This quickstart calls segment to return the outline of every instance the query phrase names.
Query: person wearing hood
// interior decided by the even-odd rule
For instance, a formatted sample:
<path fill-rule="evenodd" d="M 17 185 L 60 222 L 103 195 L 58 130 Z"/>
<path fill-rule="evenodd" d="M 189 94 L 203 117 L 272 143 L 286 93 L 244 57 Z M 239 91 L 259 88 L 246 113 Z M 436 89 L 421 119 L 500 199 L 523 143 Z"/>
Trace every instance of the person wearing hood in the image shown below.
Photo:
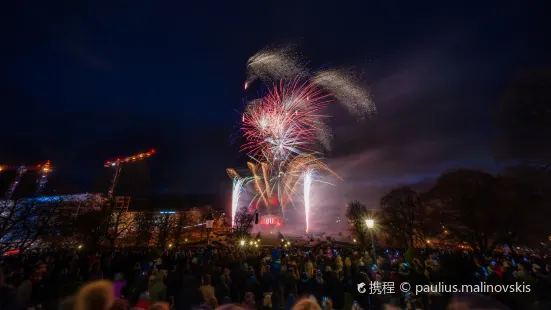
<path fill-rule="evenodd" d="M 272 293 L 274 289 L 274 278 L 270 270 L 270 265 L 266 265 L 262 267 L 261 281 L 262 291 L 264 295 L 267 295 Z"/>
<path fill-rule="evenodd" d="M 223 298 L 221 303 L 222 307 L 224 305 L 228 305 L 232 304 L 232 301 L 230 297 L 227 296 Z"/>
<path fill-rule="evenodd" d="M 293 309 L 293 308 L 295 304 L 295 296 L 291 294 L 289 294 L 287 300 L 287 301 L 285 305 L 285 310 L 289 310 Z"/>
<path fill-rule="evenodd" d="M 284 294 L 288 295 L 290 294 L 294 296 L 298 295 L 297 285 L 299 281 L 299 279 L 298 275 L 296 271 L 293 267 L 290 267 L 286 273 L 285 277 Z"/>
<path fill-rule="evenodd" d="M 161 272 L 159 274 L 150 280 L 149 295 L 150 293 L 150 303 L 153 304 L 157 302 L 162 302 L 167 301 L 167 288 L 163 281 L 163 277 Z"/>
<path fill-rule="evenodd" d="M 217 300 L 221 301 L 225 298 L 228 297 L 229 299 L 230 291 L 228 286 L 226 283 L 226 278 L 224 274 L 220 275 L 219 280 L 215 288 L 215 295 L 217 299 Z"/>
<path fill-rule="evenodd" d="M 323 274 L 320 272 L 316 272 L 315 274 L 315 278 L 312 285 L 314 296 L 315 296 L 317 300 L 321 300 L 324 295 L 325 297 L 327 285 L 324 280 L 323 278 Z"/>
<path fill-rule="evenodd" d="M 255 299 L 255 295 L 251 292 L 247 292 L 244 299 L 243 306 L 245 309 L 249 309 L 251 310 L 256 309 Z"/>
<path fill-rule="evenodd" d="M 122 291 L 126 286 L 126 281 L 124 281 L 124 277 L 122 273 L 116 273 L 114 279 L 115 280 L 113 284 L 114 290 L 114 297 L 117 298 L 117 299 L 122 297 Z"/>
<path fill-rule="evenodd" d="M 246 281 L 246 292 L 252 292 L 257 298 L 261 298 L 262 297 L 262 293 L 260 283 L 256 277 L 254 270 L 249 270 L 249 275 Z"/>
<path fill-rule="evenodd" d="M 300 280 L 298 284 L 298 292 L 300 296 L 311 295 L 313 292 L 312 286 L 312 282 L 308 275 L 308 273 L 304 272 L 301 275 Z"/>

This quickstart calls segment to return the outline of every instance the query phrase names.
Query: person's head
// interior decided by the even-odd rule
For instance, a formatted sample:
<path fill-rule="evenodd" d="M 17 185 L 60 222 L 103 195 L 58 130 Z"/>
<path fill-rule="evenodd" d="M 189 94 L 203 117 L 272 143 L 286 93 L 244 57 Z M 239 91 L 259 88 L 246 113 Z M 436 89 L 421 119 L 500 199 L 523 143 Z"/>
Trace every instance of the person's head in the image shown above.
<path fill-rule="evenodd" d="M 75 308 L 76 299 L 73 295 L 62 300 L 59 305 L 58 309 L 61 310 L 74 310 Z"/>
<path fill-rule="evenodd" d="M 207 275 L 204 276 L 202 280 L 202 284 L 205 285 L 211 285 L 211 276 L 207 274 Z"/>
<path fill-rule="evenodd" d="M 150 309 L 155 310 L 170 310 L 170 305 L 166 302 L 157 302 L 153 304 Z"/>
<path fill-rule="evenodd" d="M 114 300 L 113 291 L 113 287 L 110 281 L 96 281 L 88 284 L 81 288 L 77 294 L 76 301 L 75 310 L 104 310 L 109 309 L 112 304 Z"/>
<path fill-rule="evenodd" d="M 333 308 L 332 300 L 328 298 L 323 305 L 322 304 L 324 310 L 332 310 Z"/>
<path fill-rule="evenodd" d="M 230 297 L 228 296 L 224 296 L 226 297 L 223 297 L 222 301 L 222 305 L 225 305 L 232 304 L 232 301 Z"/>
<path fill-rule="evenodd" d="M 155 267 L 152 271 L 151 276 L 156 277 L 159 273 L 158 269 L 156 268 Z"/>
<path fill-rule="evenodd" d="M 292 307 L 292 310 L 321 310 L 321 308 L 318 304 L 318 303 L 309 298 L 304 298 L 300 300 Z"/>
<path fill-rule="evenodd" d="M 112 305 L 109 310 L 130 310 L 131 308 L 131 307 L 128 301 L 123 299 L 116 299 Z"/>
<path fill-rule="evenodd" d="M 116 281 L 123 281 L 124 277 L 123 273 L 119 272 L 120 273 L 115 274 L 114 279 Z"/>
<path fill-rule="evenodd" d="M 208 305 L 213 309 L 219 308 L 218 307 L 218 302 L 216 298 L 217 297 L 211 296 L 208 299 L 207 297 L 206 304 Z"/>
<path fill-rule="evenodd" d="M 271 295 L 266 295 L 264 298 L 263 302 L 263 306 L 265 307 L 272 308 L 272 302 Z"/>
<path fill-rule="evenodd" d="M 245 302 L 250 302 L 255 300 L 254 294 L 251 292 L 247 292 L 245 296 Z"/>

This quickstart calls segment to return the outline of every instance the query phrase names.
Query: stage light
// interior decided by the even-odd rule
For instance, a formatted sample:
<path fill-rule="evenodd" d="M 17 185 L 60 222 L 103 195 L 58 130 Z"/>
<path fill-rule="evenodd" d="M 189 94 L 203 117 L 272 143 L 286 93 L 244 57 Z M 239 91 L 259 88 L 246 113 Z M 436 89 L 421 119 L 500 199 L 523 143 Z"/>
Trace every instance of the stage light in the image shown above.
<path fill-rule="evenodd" d="M 245 241 L 243 240 L 241 240 L 240 243 L 241 246 L 244 246 L 245 245 Z"/>

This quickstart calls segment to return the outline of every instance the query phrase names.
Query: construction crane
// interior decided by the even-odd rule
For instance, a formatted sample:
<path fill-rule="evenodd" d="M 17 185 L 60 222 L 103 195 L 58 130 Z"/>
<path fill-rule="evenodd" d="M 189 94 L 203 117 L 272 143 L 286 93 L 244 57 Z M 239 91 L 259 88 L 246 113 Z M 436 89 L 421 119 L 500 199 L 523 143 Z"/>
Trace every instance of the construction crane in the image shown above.
<path fill-rule="evenodd" d="M 133 162 L 144 160 L 150 157 L 156 153 L 155 149 L 151 149 L 149 152 L 141 153 L 123 158 L 118 158 L 113 161 L 106 161 L 103 167 L 110 167 L 114 169 L 113 175 L 108 191 L 108 198 L 113 199 L 115 189 L 117 185 L 119 179 L 123 164 Z"/>
<path fill-rule="evenodd" d="M 44 164 L 39 164 L 35 166 L 14 166 L 0 165 L 0 172 L 10 170 L 16 170 L 16 175 L 14 181 L 10 185 L 5 195 L 5 200 L 10 200 L 18 185 L 22 176 L 27 172 L 31 171 L 35 171 L 39 174 L 37 181 L 37 187 L 35 195 L 39 195 L 42 191 L 48 180 L 47 176 L 52 170 L 51 164 L 49 160 Z"/>

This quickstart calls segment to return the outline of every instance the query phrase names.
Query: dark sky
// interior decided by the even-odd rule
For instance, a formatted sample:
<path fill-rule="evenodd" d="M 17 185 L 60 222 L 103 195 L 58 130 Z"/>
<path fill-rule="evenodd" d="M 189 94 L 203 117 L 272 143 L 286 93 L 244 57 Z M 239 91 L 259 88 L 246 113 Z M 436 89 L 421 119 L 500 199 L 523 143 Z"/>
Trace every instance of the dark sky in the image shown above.
<path fill-rule="evenodd" d="M 103 161 L 156 147 L 159 153 L 148 165 L 148 176 L 155 192 L 176 193 L 214 193 L 230 184 L 224 168 L 244 164 L 245 159 L 230 139 L 242 108 L 244 93 L 245 64 L 249 56 L 267 45 L 293 44 L 317 67 L 328 63 L 332 66 L 349 68 L 361 75 L 364 85 L 370 86 L 379 114 L 371 121 L 359 122 L 337 109 L 331 122 L 334 133 L 334 148 L 327 156 L 327 164 L 346 179 L 339 190 L 347 198 L 376 199 L 377 188 L 429 180 L 445 169 L 462 166 L 477 167 L 493 171 L 498 169 L 490 151 L 495 132 L 492 115 L 495 104 L 510 79 L 519 71 L 549 65 L 550 50 L 546 46 L 550 33 L 545 17 L 550 15 L 545 1 L 405 1 L 134 1 L 12 1 L 4 11 L 1 62 L 0 163 L 35 163 L 49 159 L 56 168 L 56 178 L 83 190 L 91 190 L 97 177 L 105 173 Z"/>

